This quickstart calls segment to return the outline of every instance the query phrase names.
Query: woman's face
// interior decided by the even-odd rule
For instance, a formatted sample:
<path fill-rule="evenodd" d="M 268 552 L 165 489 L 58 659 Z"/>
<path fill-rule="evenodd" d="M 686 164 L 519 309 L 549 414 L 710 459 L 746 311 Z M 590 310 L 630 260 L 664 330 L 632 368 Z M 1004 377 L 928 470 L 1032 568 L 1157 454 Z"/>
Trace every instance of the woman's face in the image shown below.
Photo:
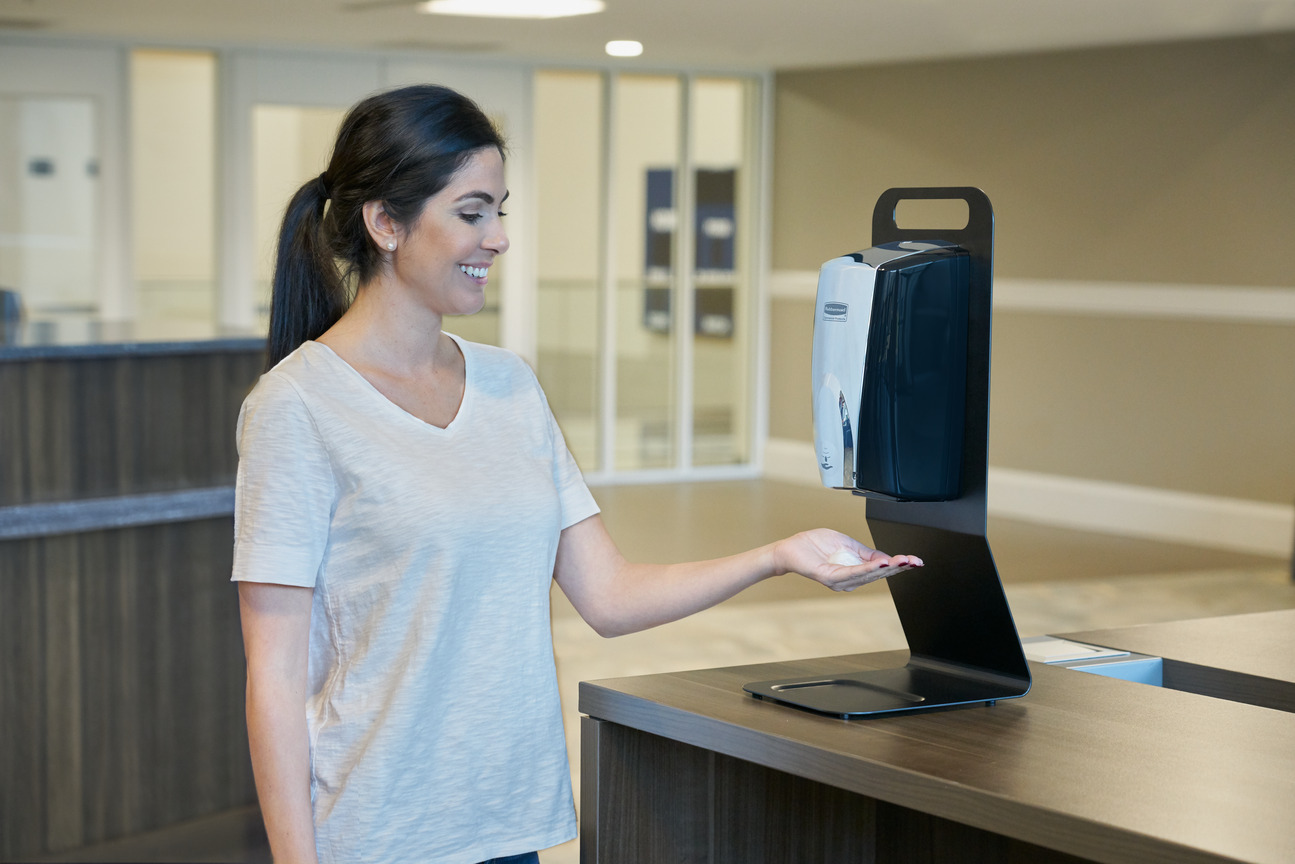
<path fill-rule="evenodd" d="M 508 194 L 505 184 L 503 158 L 497 149 L 489 147 L 474 152 L 443 189 L 426 201 L 417 220 L 397 241 L 397 248 L 391 255 L 392 270 L 398 281 L 411 289 L 434 311 L 442 316 L 472 314 L 483 308 L 489 269 L 496 257 L 508 249 L 509 243 L 503 224 L 501 207 Z"/>

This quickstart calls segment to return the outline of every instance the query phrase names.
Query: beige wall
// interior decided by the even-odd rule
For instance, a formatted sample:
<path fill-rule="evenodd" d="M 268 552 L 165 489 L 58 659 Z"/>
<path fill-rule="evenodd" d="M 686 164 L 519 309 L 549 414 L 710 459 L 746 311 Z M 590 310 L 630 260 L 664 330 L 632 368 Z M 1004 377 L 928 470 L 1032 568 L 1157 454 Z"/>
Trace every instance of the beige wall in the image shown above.
<path fill-rule="evenodd" d="M 1030 279 L 1295 288 L 1290 248 L 1295 222 L 1295 35 L 974 60 L 781 74 L 776 83 L 773 243 L 774 270 L 813 270 L 827 258 L 870 245 L 871 206 L 883 189 L 906 185 L 972 185 L 986 189 L 996 208 L 996 276 Z M 1002 467 L 1287 504 L 1295 497 L 1295 328 L 1288 323 L 1228 323 L 1011 311 L 995 317 L 991 462 Z M 807 440 L 811 300 L 774 299 L 770 435 Z"/>

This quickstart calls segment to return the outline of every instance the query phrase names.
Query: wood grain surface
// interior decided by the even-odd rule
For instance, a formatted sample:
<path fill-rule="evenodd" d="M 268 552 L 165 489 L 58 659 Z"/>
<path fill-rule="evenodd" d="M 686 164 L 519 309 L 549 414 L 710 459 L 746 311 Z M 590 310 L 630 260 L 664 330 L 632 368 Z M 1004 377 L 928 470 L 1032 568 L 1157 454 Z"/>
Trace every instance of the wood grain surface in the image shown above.
<path fill-rule="evenodd" d="M 264 355 L 259 351 L 100 358 L 55 358 L 0 361 L 0 506 L 232 485 L 236 469 L 234 424 L 240 404 L 259 374 Z"/>
<path fill-rule="evenodd" d="M 229 584 L 232 526 L 229 518 L 5 543 L 0 551 L 0 638 L 6 660 L 0 670 L 0 725 L 6 740 L 0 751 L 0 860 L 71 848 L 143 831 L 254 801 L 243 716 L 244 676 L 236 593 Z"/>
<path fill-rule="evenodd" d="M 591 717 L 789 774 L 935 818 L 1087 860 L 1107 862 L 1289 862 L 1295 860 L 1295 824 L 1287 817 L 1295 805 L 1295 718 L 1283 712 L 1035 664 L 1035 690 L 1025 698 L 984 706 L 848 721 L 815 715 L 748 697 L 740 690 L 745 681 L 897 665 L 904 652 L 877 654 L 677 673 L 581 684 L 580 710 Z M 600 818 L 600 843 L 605 843 L 607 820 Z"/>

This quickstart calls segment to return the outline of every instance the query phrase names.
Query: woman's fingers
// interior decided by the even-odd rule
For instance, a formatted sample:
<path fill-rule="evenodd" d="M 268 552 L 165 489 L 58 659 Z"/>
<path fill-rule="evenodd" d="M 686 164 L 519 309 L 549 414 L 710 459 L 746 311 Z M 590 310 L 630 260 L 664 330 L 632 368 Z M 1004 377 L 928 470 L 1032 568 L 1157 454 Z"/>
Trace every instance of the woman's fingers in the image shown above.
<path fill-rule="evenodd" d="M 867 584 L 922 566 L 921 559 L 911 556 L 894 556 L 894 557 L 849 568 L 852 572 L 833 576 L 826 584 L 835 590 L 842 591 L 850 591 Z"/>

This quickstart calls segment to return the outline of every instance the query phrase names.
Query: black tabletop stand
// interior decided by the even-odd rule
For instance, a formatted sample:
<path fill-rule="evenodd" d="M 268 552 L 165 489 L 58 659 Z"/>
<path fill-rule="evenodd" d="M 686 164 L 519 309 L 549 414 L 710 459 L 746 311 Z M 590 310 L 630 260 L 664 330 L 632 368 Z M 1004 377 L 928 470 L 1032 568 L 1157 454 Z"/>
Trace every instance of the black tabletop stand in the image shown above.
<path fill-rule="evenodd" d="M 891 669 L 856 671 L 812 678 L 755 682 L 744 687 L 751 694 L 813 711 L 845 717 L 937 708 L 1021 697 L 1030 690 L 1031 676 L 986 535 L 988 418 L 990 367 L 994 217 L 987 195 L 973 187 L 890 189 L 879 198 L 873 213 L 873 246 L 896 241 L 942 240 L 956 243 L 970 254 L 970 270 L 963 470 L 961 494 L 953 500 L 933 502 L 894 501 L 868 496 L 866 517 L 875 547 L 894 554 L 917 554 L 926 565 L 886 580 L 911 652 L 907 665 Z M 901 229 L 894 218 L 897 205 L 905 199 L 959 199 L 968 203 L 968 225 L 956 230 Z"/>

